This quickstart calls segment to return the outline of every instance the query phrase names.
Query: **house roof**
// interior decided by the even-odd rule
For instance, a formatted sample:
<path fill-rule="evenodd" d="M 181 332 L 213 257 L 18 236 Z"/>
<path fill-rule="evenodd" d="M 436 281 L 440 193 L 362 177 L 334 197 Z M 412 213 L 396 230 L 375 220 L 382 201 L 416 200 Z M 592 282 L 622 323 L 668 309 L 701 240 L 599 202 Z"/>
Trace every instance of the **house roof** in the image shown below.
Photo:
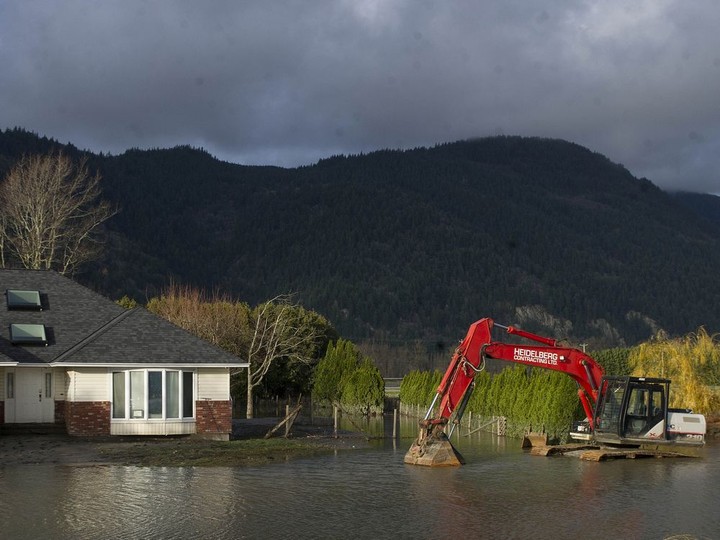
<path fill-rule="evenodd" d="M 246 367 L 247 363 L 142 308 L 128 309 L 53 271 L 0 269 L 0 292 L 4 294 L 0 307 L 0 365 L 33 364 L 100 366 L 125 365 L 180 365 L 230 367 Z M 44 324 L 48 345 L 12 344 L 10 337 L 10 324 Z M 6 296 L 6 290 L 39 291 L 42 309 L 9 309 Z"/>

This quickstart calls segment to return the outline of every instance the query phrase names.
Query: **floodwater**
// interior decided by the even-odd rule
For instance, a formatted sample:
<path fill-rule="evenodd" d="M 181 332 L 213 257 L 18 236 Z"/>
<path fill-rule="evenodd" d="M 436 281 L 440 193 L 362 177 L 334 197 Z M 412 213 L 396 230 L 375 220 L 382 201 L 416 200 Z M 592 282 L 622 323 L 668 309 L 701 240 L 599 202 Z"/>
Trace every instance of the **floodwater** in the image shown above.
<path fill-rule="evenodd" d="M 406 465 L 402 461 L 415 430 L 415 422 L 402 423 L 401 438 L 372 441 L 369 447 L 318 457 L 249 468 L 149 468 L 114 466 L 77 467 L 50 465 L 24 465 L 0 467 L 0 538 L 95 539 L 99 538 L 256 539 L 286 538 L 349 539 L 454 539 L 477 538 L 500 539 L 650 539 L 683 538 L 720 539 L 720 443 L 708 444 L 701 459 L 655 459 L 619 460 L 600 463 L 584 462 L 572 457 L 535 457 L 519 449 L 519 441 L 483 433 L 465 436 L 457 432 L 452 439 L 468 463 L 460 468 L 433 469 Z M 365 427 L 374 432 L 390 429 L 381 420 Z"/>

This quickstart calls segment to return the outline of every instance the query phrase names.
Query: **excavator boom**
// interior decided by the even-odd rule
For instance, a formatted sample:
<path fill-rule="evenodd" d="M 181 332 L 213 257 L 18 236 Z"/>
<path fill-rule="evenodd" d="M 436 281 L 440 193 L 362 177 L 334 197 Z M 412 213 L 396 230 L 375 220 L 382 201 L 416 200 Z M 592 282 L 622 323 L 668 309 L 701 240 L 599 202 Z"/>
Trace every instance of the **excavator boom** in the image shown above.
<path fill-rule="evenodd" d="M 592 413 L 600 383 L 604 373 L 602 368 L 593 358 L 574 348 L 557 347 L 557 341 L 514 328 L 496 324 L 492 319 L 484 318 L 471 325 L 466 336 L 457 349 L 437 390 L 437 394 L 442 397 L 439 413 L 439 417 L 449 419 L 463 399 L 476 373 L 481 370 L 485 359 L 489 358 L 507 361 L 564 372 L 573 378 L 580 386 L 579 396 L 588 418 L 592 420 Z M 509 334 L 514 334 L 546 345 L 544 346 L 511 345 L 491 341 L 491 331 L 494 326 L 504 329 Z"/>

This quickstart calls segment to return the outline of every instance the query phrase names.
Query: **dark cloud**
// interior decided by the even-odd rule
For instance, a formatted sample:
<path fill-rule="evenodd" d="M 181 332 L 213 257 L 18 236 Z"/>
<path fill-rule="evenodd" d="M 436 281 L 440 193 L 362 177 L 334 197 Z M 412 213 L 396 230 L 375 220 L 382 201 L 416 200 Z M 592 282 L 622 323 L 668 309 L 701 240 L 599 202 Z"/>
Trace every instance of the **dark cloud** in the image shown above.
<path fill-rule="evenodd" d="M 665 188 L 720 193 L 720 109 L 717 105 L 720 71 L 720 5 L 714 0 L 661 0 L 589 2 L 554 0 L 539 4 L 515 0 L 495 1 L 351 0 L 247 2 L 160 2 L 121 0 L 96 3 L 10 0 L 0 4 L 0 107 L 4 127 L 20 126 L 97 151 L 121 152 L 130 147 L 165 147 L 183 143 L 201 146 L 220 158 L 235 162 L 291 166 L 310 163 L 333 154 L 365 152 L 381 148 L 405 148 L 499 133 L 565 138 L 596 150 Z"/>

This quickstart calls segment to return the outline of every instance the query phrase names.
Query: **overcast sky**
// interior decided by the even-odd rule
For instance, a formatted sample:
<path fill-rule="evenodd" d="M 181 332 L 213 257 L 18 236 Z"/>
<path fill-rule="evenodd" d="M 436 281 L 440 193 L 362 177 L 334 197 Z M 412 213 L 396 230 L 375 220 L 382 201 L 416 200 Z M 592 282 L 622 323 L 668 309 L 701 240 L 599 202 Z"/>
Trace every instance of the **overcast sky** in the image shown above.
<path fill-rule="evenodd" d="M 257 0 L 170 1 L 112 0 L 0 0 L 0 128 L 21 127 L 89 150 L 120 153 L 129 148 L 171 147 L 182 143 L 202 147 L 220 159 L 246 164 L 303 165 L 334 154 L 351 154 L 385 148 L 407 148 L 497 134 L 551 137 L 577 142 L 626 166 L 635 176 L 645 176 L 664 189 L 720 193 L 720 2 L 716 0 L 549 0 L 542 2 L 523 0 Z"/>

